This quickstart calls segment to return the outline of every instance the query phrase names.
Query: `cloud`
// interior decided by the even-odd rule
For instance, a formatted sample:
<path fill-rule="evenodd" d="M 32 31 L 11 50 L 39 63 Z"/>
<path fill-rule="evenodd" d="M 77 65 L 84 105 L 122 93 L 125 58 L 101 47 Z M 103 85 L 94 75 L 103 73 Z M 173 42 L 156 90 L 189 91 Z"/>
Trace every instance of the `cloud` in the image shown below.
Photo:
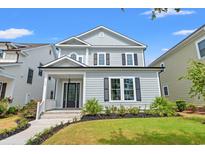
<path fill-rule="evenodd" d="M 176 35 L 179 36 L 177 35 L 185 36 L 190 34 L 194 32 L 196 29 L 191 29 L 193 30 L 183 30 L 177 31 L 171 34 Z"/>
<path fill-rule="evenodd" d="M 159 18 L 161 18 L 169 16 L 175 16 L 186 15 L 190 15 L 196 13 L 195 11 L 191 10 L 180 10 L 180 12 L 177 12 L 173 9 L 168 9 L 168 11 L 166 12 L 156 13 L 156 17 Z M 142 13 L 140 14 L 142 15 L 149 15 L 151 19 L 152 11 L 153 10 L 150 10 Z"/>
<path fill-rule="evenodd" d="M 168 51 L 170 49 L 166 48 L 162 48 L 161 51 L 164 52 Z"/>
<path fill-rule="evenodd" d="M 1 30 L 0 31 L 0 39 L 14 39 L 25 36 L 32 35 L 33 35 L 33 31 L 31 31 L 27 29 L 23 29 L 9 28 L 11 29 Z"/>

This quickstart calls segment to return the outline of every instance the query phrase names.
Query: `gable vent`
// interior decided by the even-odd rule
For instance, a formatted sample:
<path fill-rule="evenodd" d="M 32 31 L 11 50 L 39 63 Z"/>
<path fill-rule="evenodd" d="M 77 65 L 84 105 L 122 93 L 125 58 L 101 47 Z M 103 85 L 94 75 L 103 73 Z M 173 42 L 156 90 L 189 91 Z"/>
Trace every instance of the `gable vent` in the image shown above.
<path fill-rule="evenodd" d="M 104 32 L 101 32 L 97 35 L 100 37 L 104 37 Z"/>

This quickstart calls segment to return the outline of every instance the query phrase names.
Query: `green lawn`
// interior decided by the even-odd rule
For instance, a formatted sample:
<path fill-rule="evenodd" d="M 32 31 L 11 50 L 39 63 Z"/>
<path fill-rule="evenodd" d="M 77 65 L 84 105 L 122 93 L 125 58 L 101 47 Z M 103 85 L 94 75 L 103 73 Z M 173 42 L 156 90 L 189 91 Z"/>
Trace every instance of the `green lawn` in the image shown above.
<path fill-rule="evenodd" d="M 205 144 L 205 124 L 203 124 L 197 120 L 179 117 L 174 117 L 170 118 L 145 118 L 125 119 L 107 120 L 103 120 L 83 122 L 71 125 L 63 129 L 43 143 L 46 144 Z"/>
<path fill-rule="evenodd" d="M 0 121 L 0 134 L 3 130 L 7 129 L 8 129 L 8 130 L 13 128 L 17 126 L 16 120 L 20 119 L 19 118 L 19 116 L 15 115 L 17 116 L 12 116 L 5 118 L 1 118 Z"/>

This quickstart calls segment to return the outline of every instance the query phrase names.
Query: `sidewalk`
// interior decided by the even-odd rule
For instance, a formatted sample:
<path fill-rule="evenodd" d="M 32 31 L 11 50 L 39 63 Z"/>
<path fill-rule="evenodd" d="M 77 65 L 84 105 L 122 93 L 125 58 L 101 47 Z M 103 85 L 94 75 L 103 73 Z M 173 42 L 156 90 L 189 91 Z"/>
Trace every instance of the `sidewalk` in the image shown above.
<path fill-rule="evenodd" d="M 39 120 L 35 120 L 30 122 L 31 126 L 27 129 L 19 133 L 9 137 L 0 141 L 0 145 L 22 145 L 26 144 L 27 141 L 36 134 L 42 131 L 47 128 L 51 128 L 49 127 L 54 126 L 57 124 L 60 124 L 62 122 L 72 121 L 72 119 L 41 119 Z"/>

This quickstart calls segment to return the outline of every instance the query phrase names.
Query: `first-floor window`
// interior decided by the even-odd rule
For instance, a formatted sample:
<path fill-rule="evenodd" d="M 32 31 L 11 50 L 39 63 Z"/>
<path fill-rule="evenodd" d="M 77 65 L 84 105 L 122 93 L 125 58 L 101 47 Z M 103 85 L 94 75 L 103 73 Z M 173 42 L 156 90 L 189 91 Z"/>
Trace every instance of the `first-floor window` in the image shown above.
<path fill-rule="evenodd" d="M 29 68 L 28 70 L 27 83 L 32 84 L 33 76 L 33 70 Z"/>
<path fill-rule="evenodd" d="M 120 79 L 111 79 L 111 100 L 121 100 L 121 90 L 120 87 L 121 89 L 120 84 Z"/>
<path fill-rule="evenodd" d="M 168 86 L 164 86 L 163 88 L 164 96 L 169 96 L 169 93 Z"/>
<path fill-rule="evenodd" d="M 133 79 L 131 78 L 129 79 L 124 79 L 124 99 L 127 100 L 134 100 L 134 90 Z"/>

